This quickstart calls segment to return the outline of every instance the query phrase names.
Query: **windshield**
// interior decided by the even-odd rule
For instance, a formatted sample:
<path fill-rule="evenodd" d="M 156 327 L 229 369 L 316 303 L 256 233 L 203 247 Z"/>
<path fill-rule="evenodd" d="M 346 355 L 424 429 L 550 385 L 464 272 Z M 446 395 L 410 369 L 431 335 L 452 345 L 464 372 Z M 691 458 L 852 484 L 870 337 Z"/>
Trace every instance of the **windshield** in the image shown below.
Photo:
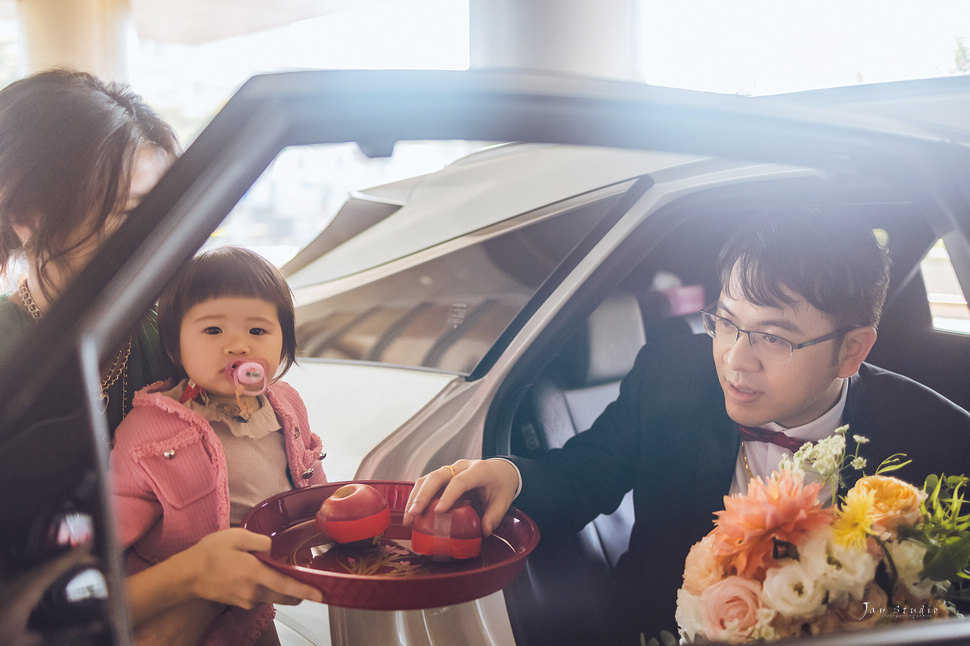
<path fill-rule="evenodd" d="M 642 0 L 641 15 L 643 80 L 652 85 L 752 96 L 786 93 L 814 89 L 965 74 L 970 70 L 970 3 L 959 0 L 943 0 L 927 3 L 893 0 L 847 2 L 828 0 L 692 0 L 683 3 L 664 0 Z"/>

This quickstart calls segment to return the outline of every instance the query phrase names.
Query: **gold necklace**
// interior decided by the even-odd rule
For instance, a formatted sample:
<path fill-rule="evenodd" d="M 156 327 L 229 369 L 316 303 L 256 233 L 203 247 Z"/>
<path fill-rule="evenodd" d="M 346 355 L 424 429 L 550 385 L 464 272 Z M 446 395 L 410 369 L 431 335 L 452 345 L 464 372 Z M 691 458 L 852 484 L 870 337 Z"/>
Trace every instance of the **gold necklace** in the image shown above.
<path fill-rule="evenodd" d="M 132 346 L 132 337 L 129 336 L 126 345 L 115 354 L 106 376 L 102 380 L 100 388 L 100 398 L 106 411 L 109 402 L 108 389 L 116 383 L 122 377 L 122 414 L 127 401 L 128 379 L 128 361 Z M 39 320 L 44 316 L 33 299 L 28 288 L 26 279 L 21 279 L 18 284 L 19 295 L 26 309 L 34 320 Z"/>
<path fill-rule="evenodd" d="M 32 298 L 32 297 L 27 286 L 26 279 L 21 279 L 18 284 L 19 295 L 25 307 L 35 321 L 41 319 L 43 315 Z"/>
<path fill-rule="evenodd" d="M 742 439 L 741 444 L 741 452 L 743 460 L 744 466 L 748 474 L 750 479 L 754 479 L 754 475 L 749 465 L 748 458 L 744 442 Z"/>

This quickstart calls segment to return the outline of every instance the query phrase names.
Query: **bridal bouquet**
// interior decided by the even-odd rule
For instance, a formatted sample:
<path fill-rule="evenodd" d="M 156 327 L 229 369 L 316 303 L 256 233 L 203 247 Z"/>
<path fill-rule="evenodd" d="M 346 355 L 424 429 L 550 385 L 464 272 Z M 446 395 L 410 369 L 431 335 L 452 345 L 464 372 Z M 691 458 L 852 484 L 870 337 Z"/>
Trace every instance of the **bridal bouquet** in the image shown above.
<path fill-rule="evenodd" d="M 966 477 L 929 476 L 922 489 L 885 474 L 906 464 L 897 455 L 884 462 L 873 476 L 862 476 L 835 507 L 824 507 L 817 496 L 826 483 L 836 491 L 848 469 L 864 469 L 865 461 L 856 454 L 845 465 L 845 426 L 834 436 L 813 444 L 807 443 L 765 481 L 757 477 L 750 482 L 747 494 L 725 497 L 725 509 L 717 513 L 714 530 L 692 548 L 686 560 L 683 586 L 678 592 L 676 616 L 683 644 L 708 640 L 740 643 L 864 628 L 882 623 L 956 616 L 950 600 L 970 598 L 963 585 L 970 579 L 970 513 L 961 513 Z M 823 482 L 806 482 L 805 472 L 817 473 Z M 868 441 L 862 436 L 853 436 L 858 445 Z"/>

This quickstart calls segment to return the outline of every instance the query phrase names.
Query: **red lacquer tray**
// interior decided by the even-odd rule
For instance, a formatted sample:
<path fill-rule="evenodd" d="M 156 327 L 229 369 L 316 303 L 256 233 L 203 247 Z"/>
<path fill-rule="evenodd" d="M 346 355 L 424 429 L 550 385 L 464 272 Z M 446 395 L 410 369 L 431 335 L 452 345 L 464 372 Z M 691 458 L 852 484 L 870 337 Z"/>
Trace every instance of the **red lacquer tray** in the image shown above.
<path fill-rule="evenodd" d="M 323 501 L 346 482 L 331 483 L 287 492 L 265 500 L 248 512 L 241 524 L 245 529 L 273 537 L 271 554 L 258 556 L 275 569 L 316 587 L 323 593 L 325 603 L 336 606 L 382 610 L 407 610 L 441 607 L 478 599 L 506 587 L 518 574 L 539 539 L 538 528 L 529 517 L 512 507 L 493 534 L 482 541 L 481 556 L 469 560 L 444 562 L 410 552 L 410 528 L 400 524 L 413 482 L 361 481 L 378 489 L 387 498 L 391 512 L 391 525 L 378 546 L 368 547 L 336 545 L 317 530 L 313 519 Z"/>

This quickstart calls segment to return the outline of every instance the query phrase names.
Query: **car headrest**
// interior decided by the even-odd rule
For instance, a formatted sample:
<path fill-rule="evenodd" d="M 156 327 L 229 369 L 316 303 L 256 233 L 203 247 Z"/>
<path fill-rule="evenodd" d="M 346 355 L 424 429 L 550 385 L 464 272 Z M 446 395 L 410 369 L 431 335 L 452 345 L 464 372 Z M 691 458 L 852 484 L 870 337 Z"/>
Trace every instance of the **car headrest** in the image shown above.
<path fill-rule="evenodd" d="M 633 294 L 618 292 L 607 297 L 590 315 L 578 340 L 579 347 L 575 347 L 565 356 L 562 377 L 566 388 L 579 388 L 595 386 L 604 383 L 621 380 L 630 370 L 640 349 L 645 343 L 644 324 L 639 304 Z"/>

